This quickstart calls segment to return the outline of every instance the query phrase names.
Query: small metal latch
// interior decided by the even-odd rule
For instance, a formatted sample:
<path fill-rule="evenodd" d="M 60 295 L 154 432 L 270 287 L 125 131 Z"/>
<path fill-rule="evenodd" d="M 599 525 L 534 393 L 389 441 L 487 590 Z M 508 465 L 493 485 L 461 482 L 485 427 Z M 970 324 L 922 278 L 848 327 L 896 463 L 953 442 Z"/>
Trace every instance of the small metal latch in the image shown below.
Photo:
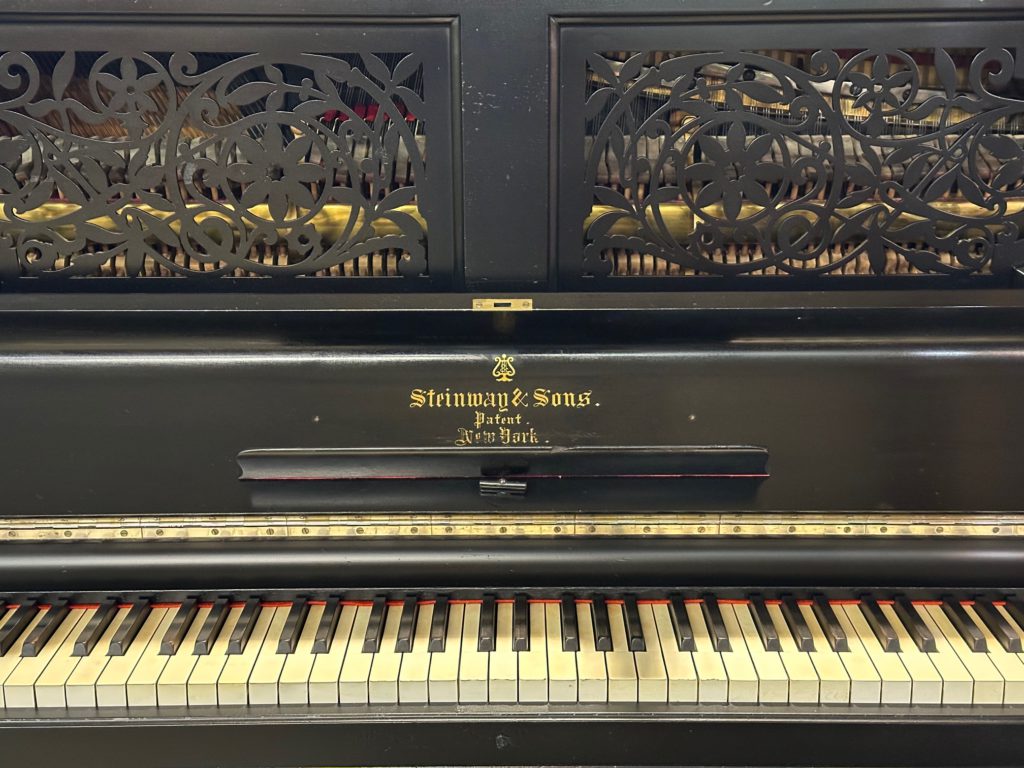
<path fill-rule="evenodd" d="M 527 482 L 524 480 L 513 480 L 502 477 L 500 478 L 486 478 L 479 481 L 480 496 L 512 497 L 510 496 L 525 496 L 527 489 Z"/>
<path fill-rule="evenodd" d="M 532 311 L 533 307 L 533 300 L 529 298 L 474 298 L 472 301 L 472 310 L 477 311 L 502 312 L 511 312 Z"/>

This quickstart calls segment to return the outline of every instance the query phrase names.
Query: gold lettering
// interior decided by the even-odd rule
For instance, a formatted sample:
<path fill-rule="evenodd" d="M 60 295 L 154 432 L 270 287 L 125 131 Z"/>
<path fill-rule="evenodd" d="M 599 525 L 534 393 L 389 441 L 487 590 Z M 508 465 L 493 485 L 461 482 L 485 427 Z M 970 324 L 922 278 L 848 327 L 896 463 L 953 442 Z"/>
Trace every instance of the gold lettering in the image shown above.
<path fill-rule="evenodd" d="M 479 412 L 490 409 L 504 414 L 513 409 L 523 409 L 532 407 L 575 408 L 585 408 L 592 405 L 592 390 L 578 391 L 559 391 L 541 387 L 530 392 L 517 388 L 510 391 L 453 391 L 449 388 L 438 390 L 431 388 L 413 388 L 409 394 L 409 408 L 472 409 Z"/>
<path fill-rule="evenodd" d="M 584 408 L 592 405 L 592 391 L 588 390 L 580 392 L 566 391 L 562 392 L 544 388 L 536 388 L 533 393 L 533 401 L 536 407 L 569 408 Z"/>
<path fill-rule="evenodd" d="M 499 436 L 501 444 L 506 445 L 516 445 L 539 444 L 539 437 L 533 427 L 525 431 L 514 431 L 507 427 L 501 427 L 499 430 Z"/>
<path fill-rule="evenodd" d="M 523 424 L 523 414 L 519 413 L 514 415 L 503 415 L 500 413 L 489 414 L 483 411 L 476 411 L 474 415 L 474 428 L 478 430 L 481 426 L 518 425 Z"/>

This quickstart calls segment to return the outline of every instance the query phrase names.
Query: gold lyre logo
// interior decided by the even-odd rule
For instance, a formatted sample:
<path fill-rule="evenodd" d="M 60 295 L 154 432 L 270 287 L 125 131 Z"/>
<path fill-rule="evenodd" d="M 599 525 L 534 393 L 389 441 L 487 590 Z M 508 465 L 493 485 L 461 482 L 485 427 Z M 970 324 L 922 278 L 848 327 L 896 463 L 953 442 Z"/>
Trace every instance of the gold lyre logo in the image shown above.
<path fill-rule="evenodd" d="M 492 373 L 497 382 L 511 382 L 517 371 L 513 365 L 514 357 L 510 355 L 505 354 L 494 357 L 495 363 Z"/>

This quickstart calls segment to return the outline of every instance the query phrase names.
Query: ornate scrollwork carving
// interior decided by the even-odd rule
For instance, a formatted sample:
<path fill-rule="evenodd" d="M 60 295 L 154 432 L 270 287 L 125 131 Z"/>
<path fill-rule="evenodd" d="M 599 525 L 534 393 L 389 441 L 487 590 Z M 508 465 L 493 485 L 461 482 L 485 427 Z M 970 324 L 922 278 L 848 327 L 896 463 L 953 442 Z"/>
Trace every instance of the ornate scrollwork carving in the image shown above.
<path fill-rule="evenodd" d="M 592 210 L 585 223 L 584 273 L 603 276 L 613 270 L 607 254 L 615 248 L 662 260 L 682 274 L 818 274 L 843 271 L 854 262 L 866 264 L 874 274 L 888 273 L 895 255 L 912 272 L 963 275 L 1006 272 L 1024 266 L 1024 106 L 1013 78 L 1014 57 L 1004 49 L 985 49 L 957 62 L 944 48 L 921 52 L 867 49 L 855 52 L 809 51 L 799 60 L 743 51 L 674 54 L 663 58 L 640 52 L 615 61 L 598 54 L 588 57 L 586 188 L 593 191 Z M 723 249 L 739 242 L 753 255 L 744 260 L 722 258 Z M 921 56 L 927 57 L 931 80 L 923 82 Z"/>
<path fill-rule="evenodd" d="M 397 274 L 413 276 L 427 273 L 426 224 L 418 209 L 416 181 L 425 178 L 423 64 L 417 54 L 377 56 L 373 53 L 289 55 L 121 52 L 44 54 L 9 51 L 0 55 L 0 277 L 109 275 L 113 263 L 121 275 L 282 276 L 339 274 L 340 266 L 371 253 L 391 253 Z"/>

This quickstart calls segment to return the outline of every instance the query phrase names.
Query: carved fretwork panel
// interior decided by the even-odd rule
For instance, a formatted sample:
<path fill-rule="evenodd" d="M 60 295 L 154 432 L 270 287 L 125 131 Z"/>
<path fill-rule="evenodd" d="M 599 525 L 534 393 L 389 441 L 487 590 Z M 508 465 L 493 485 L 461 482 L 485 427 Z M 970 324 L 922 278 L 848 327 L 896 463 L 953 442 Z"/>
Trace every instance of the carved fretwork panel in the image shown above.
<path fill-rule="evenodd" d="M 670 278 L 831 276 L 853 277 L 919 276 L 982 277 L 988 281 L 1007 280 L 1024 262 L 1024 66 L 1003 47 L 819 48 L 776 50 L 655 51 L 587 52 L 584 65 L 570 76 L 583 77 L 583 133 L 573 149 L 583 155 L 582 179 L 560 178 L 568 190 L 586 189 L 587 203 L 570 209 L 582 244 L 579 278 L 665 277 Z M 570 144 L 563 133 L 563 153 Z"/>
<path fill-rule="evenodd" d="M 429 285 L 433 267 L 427 230 L 437 226 L 439 244 L 450 242 L 450 212 L 438 221 L 430 212 L 450 182 L 432 188 L 428 182 L 428 136 L 438 144 L 438 179 L 450 172 L 450 113 L 433 105 L 423 55 L 412 48 L 401 52 L 302 53 L 71 50 L 44 53 L 9 50 L 0 54 L 0 279 L 25 284 L 21 278 L 138 278 L 137 284 L 166 278 L 345 277 L 406 278 Z"/>

